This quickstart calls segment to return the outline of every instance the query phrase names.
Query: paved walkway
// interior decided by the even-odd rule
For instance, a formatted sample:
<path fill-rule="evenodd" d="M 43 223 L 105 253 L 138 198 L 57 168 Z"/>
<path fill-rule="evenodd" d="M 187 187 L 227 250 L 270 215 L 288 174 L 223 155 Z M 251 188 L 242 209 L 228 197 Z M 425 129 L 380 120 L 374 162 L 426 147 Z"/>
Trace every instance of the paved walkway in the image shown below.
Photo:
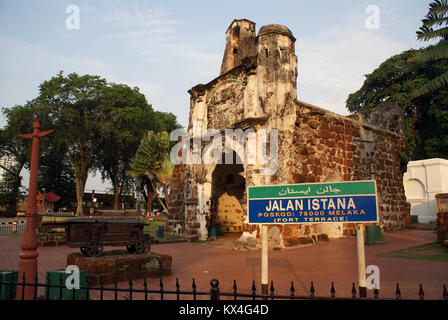
<path fill-rule="evenodd" d="M 297 295 L 308 295 L 310 284 L 313 280 L 317 296 L 329 296 L 331 283 L 334 282 L 337 297 L 350 297 L 352 283 L 357 281 L 356 238 L 333 240 L 327 243 L 299 248 L 269 251 L 269 279 L 274 281 L 275 293 L 289 295 L 290 284 L 293 280 Z M 192 279 L 195 279 L 198 291 L 206 291 L 210 289 L 209 282 L 212 278 L 220 279 L 220 291 L 232 291 L 233 279 L 237 279 L 238 291 L 249 293 L 253 280 L 255 280 L 258 291 L 260 287 L 261 261 L 260 250 L 252 251 L 238 251 L 220 247 L 220 241 L 213 243 L 185 243 L 154 245 L 152 251 L 173 256 L 172 275 L 163 278 L 165 290 L 175 290 L 175 280 L 177 275 L 182 290 L 191 290 Z M 440 262 L 387 257 L 380 255 L 396 250 L 434 242 L 436 237 L 435 232 L 430 230 L 405 230 L 383 233 L 385 244 L 366 245 L 366 265 L 377 265 L 380 270 L 380 296 L 384 298 L 395 298 L 395 285 L 399 282 L 403 298 L 418 299 L 419 283 L 423 284 L 426 299 L 441 299 L 443 284 L 448 284 L 448 262 Z M 45 279 L 45 271 L 65 268 L 67 254 L 78 250 L 65 247 L 43 247 L 38 249 L 39 255 L 39 279 Z M 18 269 L 21 237 L 0 237 L 0 270 Z M 158 288 L 159 283 L 158 279 L 149 279 L 149 288 Z M 142 281 L 136 283 L 134 287 L 142 287 Z M 368 290 L 368 296 L 372 298 L 372 290 Z"/>

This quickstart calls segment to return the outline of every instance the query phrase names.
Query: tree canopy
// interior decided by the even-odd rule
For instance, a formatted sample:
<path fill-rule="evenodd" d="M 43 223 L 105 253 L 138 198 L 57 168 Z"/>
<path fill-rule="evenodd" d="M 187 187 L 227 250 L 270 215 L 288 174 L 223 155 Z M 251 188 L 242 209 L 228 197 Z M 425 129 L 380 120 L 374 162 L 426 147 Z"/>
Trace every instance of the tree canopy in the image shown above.
<path fill-rule="evenodd" d="M 437 0 L 430 3 L 428 13 L 422 21 L 422 25 L 417 32 L 417 39 L 424 41 L 434 40 L 435 39 L 442 39 L 437 46 L 433 46 L 428 50 L 418 52 L 410 59 L 419 62 L 429 62 L 441 60 L 448 60 L 448 0 Z M 448 72 L 447 70 L 434 78 L 432 78 L 421 86 L 412 92 L 412 96 L 415 97 L 427 94 L 448 85 Z"/>
<path fill-rule="evenodd" d="M 98 148 L 98 152 L 95 161 L 95 166 L 101 173 L 103 180 L 110 180 L 114 191 L 114 201 L 113 205 L 114 209 L 118 209 L 119 197 L 123 192 L 129 193 L 133 190 L 135 185 L 132 178 L 125 173 L 129 168 L 129 164 L 137 149 L 141 138 L 148 129 L 154 129 L 159 125 L 155 122 L 156 115 L 152 108 L 152 106 L 148 104 L 144 95 L 140 93 L 138 88 L 130 88 L 129 86 L 121 84 L 111 84 L 105 88 L 105 102 L 110 105 L 109 119 L 105 124 L 105 129 L 104 136 Z"/>
<path fill-rule="evenodd" d="M 17 105 L 9 109 L 3 109 L 3 112 L 7 119 L 7 124 L 5 128 L 0 130 L 0 157 L 8 157 L 14 160 L 12 167 L 7 167 L 1 166 L 4 172 L 0 186 L 0 205 L 5 205 L 6 209 L 7 216 L 14 216 L 16 212 L 16 203 L 20 193 L 21 182 L 22 183 L 20 174 L 23 168 L 29 166 L 29 162 L 31 153 L 31 146 L 28 141 L 19 137 L 20 133 L 29 133 L 32 128 L 32 124 L 34 116 L 32 103 L 28 103 L 23 106 Z"/>
<path fill-rule="evenodd" d="M 448 96 L 448 88 L 441 88 L 421 96 L 413 97 L 412 93 L 423 84 L 448 71 L 448 61 L 443 60 L 428 62 L 409 61 L 409 57 L 415 54 L 412 49 L 392 57 L 384 62 L 370 74 L 366 76 L 364 84 L 357 92 L 350 94 L 347 100 L 347 107 L 352 113 L 384 105 L 398 105 L 404 110 L 408 151 L 409 156 L 414 160 L 437 157 L 448 158 L 448 152 Z M 433 48 L 429 48 L 418 50 L 424 52 Z"/>
<path fill-rule="evenodd" d="M 414 160 L 437 157 L 448 158 L 448 37 L 448 7 L 447 0 L 436 0 L 430 4 L 428 13 L 422 21 L 422 26 L 417 33 L 417 38 L 424 41 L 440 38 L 439 43 L 417 50 L 409 50 L 391 57 L 384 62 L 370 74 L 367 75 L 363 85 L 357 92 L 350 94 L 347 100 L 347 107 L 352 113 L 380 106 L 396 105 L 403 109 L 405 118 L 408 155 Z"/>
<path fill-rule="evenodd" d="M 139 147 L 141 138 L 148 130 L 159 131 L 170 131 L 180 127 L 174 114 L 155 111 L 138 88 L 132 88 L 123 84 L 108 83 L 104 78 L 92 75 L 79 75 L 74 72 L 65 76 L 62 71 L 40 85 L 38 96 L 23 106 L 2 109 L 8 120 L 7 126 L 0 131 L 0 156 L 4 154 L 12 155 L 19 165 L 14 172 L 16 178 L 20 178 L 20 171 L 29 162 L 30 144 L 18 137 L 19 133 L 29 133 L 33 119 L 40 119 L 45 129 L 55 129 L 55 133 L 41 145 L 41 165 L 39 173 L 39 188 L 45 187 L 48 191 L 52 190 L 62 196 L 62 204 L 72 202 L 75 194 L 77 205 L 77 215 L 83 214 L 82 201 L 89 172 L 100 170 L 103 180 L 109 180 L 113 186 L 115 199 L 113 207 L 118 207 L 119 197 L 123 192 L 130 194 L 135 187 L 134 179 L 126 174 L 131 160 Z M 18 197 L 10 191 L 12 198 Z M 15 184 L 20 186 L 20 180 Z"/>
<path fill-rule="evenodd" d="M 153 198 L 156 196 L 161 204 L 165 206 L 160 199 L 157 190 L 157 184 L 161 182 L 166 198 L 168 193 L 167 188 L 168 180 L 172 171 L 172 167 L 166 162 L 170 146 L 170 141 L 168 133 L 164 131 L 157 133 L 149 130 L 141 140 L 138 148 L 130 164 L 130 169 L 128 174 L 136 177 L 138 185 L 146 201 L 146 215 L 151 211 Z"/>

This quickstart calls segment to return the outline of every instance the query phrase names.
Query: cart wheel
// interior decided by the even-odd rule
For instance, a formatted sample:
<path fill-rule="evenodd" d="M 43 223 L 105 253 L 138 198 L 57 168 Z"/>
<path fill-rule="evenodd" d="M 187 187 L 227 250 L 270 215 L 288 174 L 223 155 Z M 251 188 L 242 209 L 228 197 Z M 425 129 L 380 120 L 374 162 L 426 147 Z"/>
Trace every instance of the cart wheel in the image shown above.
<path fill-rule="evenodd" d="M 86 247 L 80 247 L 80 250 L 83 255 L 86 255 Z"/>
<path fill-rule="evenodd" d="M 126 248 L 129 253 L 133 253 L 137 250 L 136 249 L 135 245 L 126 245 Z"/>
<path fill-rule="evenodd" d="M 150 252 L 151 244 L 149 241 L 139 240 L 135 245 L 135 250 L 137 254 L 145 254 Z"/>
<path fill-rule="evenodd" d="M 98 241 L 90 241 L 86 248 L 86 255 L 90 257 L 96 257 L 101 256 L 101 255 L 103 251 L 103 245 Z"/>

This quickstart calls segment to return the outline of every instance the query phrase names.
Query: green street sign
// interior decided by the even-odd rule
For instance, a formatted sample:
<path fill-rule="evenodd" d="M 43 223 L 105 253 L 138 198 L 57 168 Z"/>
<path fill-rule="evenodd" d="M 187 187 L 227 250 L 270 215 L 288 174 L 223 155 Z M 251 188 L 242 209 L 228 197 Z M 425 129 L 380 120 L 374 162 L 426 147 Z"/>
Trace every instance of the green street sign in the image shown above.
<path fill-rule="evenodd" d="M 373 179 L 368 181 L 360 181 L 325 183 L 318 183 L 283 185 L 248 187 L 248 203 L 249 223 L 273 224 L 278 223 L 309 223 L 332 222 L 346 222 L 363 223 L 378 222 L 376 183 Z"/>

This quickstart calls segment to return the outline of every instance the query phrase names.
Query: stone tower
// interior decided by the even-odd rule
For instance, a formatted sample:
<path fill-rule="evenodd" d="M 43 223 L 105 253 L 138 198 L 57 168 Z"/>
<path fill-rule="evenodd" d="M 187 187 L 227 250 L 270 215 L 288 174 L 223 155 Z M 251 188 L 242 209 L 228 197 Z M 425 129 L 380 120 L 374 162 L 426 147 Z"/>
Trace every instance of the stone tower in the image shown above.
<path fill-rule="evenodd" d="M 255 41 L 256 37 L 255 32 L 255 23 L 245 19 L 238 20 L 234 20 L 226 31 L 226 45 L 221 67 L 220 75 L 221 75 L 241 64 L 244 59 L 256 55 L 256 45 Z"/>

